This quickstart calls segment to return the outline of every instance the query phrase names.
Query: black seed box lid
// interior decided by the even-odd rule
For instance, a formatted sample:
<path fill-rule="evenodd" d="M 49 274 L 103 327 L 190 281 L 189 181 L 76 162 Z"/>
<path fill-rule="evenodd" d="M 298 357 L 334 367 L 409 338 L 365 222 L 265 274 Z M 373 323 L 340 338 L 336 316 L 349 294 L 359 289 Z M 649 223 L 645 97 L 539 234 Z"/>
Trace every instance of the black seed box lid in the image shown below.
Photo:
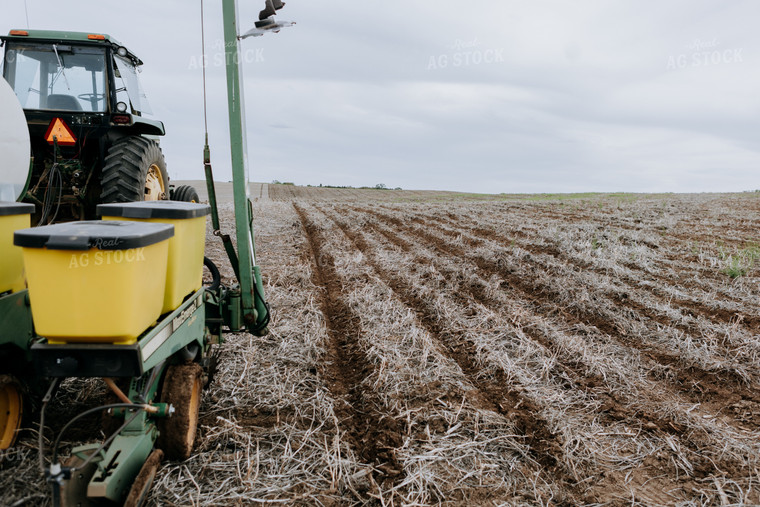
<path fill-rule="evenodd" d="M 94 248 L 101 250 L 124 250 L 149 246 L 172 237 L 174 233 L 174 226 L 169 224 L 135 222 L 127 221 L 79 221 L 19 230 L 14 233 L 14 245 L 29 248 L 46 248 L 56 250 L 88 250 Z"/>
<path fill-rule="evenodd" d="M 0 202 L 0 216 L 6 216 L 27 214 L 31 214 L 35 212 L 35 206 L 32 204 L 13 202 Z"/>
<path fill-rule="evenodd" d="M 205 204 L 177 201 L 160 200 L 162 201 L 145 201 L 124 203 L 102 204 L 97 205 L 96 212 L 99 216 L 119 217 L 126 218 L 157 219 L 190 219 L 205 216 L 210 213 L 210 206 Z"/>

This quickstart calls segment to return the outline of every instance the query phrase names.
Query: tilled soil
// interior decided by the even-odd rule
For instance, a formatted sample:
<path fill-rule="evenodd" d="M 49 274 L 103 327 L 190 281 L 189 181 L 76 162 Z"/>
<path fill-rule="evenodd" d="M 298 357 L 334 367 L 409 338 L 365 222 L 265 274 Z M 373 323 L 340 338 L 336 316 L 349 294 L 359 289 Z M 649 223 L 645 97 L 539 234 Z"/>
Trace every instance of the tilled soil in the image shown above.
<path fill-rule="evenodd" d="M 220 369 L 204 397 L 195 452 L 186 462 L 166 461 L 158 474 L 150 500 L 161 505 L 240 505 L 271 503 L 315 505 L 747 505 L 760 504 L 760 268 L 760 198 L 755 194 L 713 195 L 614 195 L 567 199 L 498 198 L 479 200 L 457 195 L 259 185 L 254 206 L 257 249 L 274 315 L 269 336 L 231 335 L 221 348 Z M 33 467 L 6 460 L 0 467 L 0 500 L 4 505 L 33 494 L 41 483 Z M 218 263 L 228 284 L 233 276 L 218 239 L 209 232 L 207 254 Z M 223 204 L 223 232 L 232 232 L 232 207 Z"/>

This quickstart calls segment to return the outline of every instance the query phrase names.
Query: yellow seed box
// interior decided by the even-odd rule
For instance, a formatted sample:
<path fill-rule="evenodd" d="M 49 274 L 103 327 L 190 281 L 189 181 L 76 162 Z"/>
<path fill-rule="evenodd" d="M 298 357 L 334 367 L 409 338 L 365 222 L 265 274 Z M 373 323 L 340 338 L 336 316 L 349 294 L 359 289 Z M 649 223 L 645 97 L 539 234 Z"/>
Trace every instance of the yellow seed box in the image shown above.
<path fill-rule="evenodd" d="M 22 248 L 27 275 L 32 316 L 37 334 L 47 338 L 50 343 L 102 343 L 131 344 L 146 330 L 156 322 L 161 313 L 165 287 L 169 240 L 174 233 L 171 225 L 127 222 L 86 221 L 45 226 L 16 232 L 14 242 Z"/>
<path fill-rule="evenodd" d="M 175 234 L 169 241 L 169 259 L 167 271 L 166 289 L 162 312 L 169 312 L 179 307 L 187 296 L 202 287 L 203 264 L 206 230 L 206 216 L 211 208 L 205 204 L 174 201 L 144 201 L 142 202 L 107 204 L 98 205 L 97 212 L 106 220 L 136 221 L 152 223 L 163 223 L 173 225 Z"/>
<path fill-rule="evenodd" d="M 0 202 L 0 293 L 11 291 L 15 292 L 25 288 L 24 268 L 21 248 L 13 246 L 13 235 L 16 230 L 30 228 L 30 216 L 35 210 L 34 205 L 12 202 Z"/>

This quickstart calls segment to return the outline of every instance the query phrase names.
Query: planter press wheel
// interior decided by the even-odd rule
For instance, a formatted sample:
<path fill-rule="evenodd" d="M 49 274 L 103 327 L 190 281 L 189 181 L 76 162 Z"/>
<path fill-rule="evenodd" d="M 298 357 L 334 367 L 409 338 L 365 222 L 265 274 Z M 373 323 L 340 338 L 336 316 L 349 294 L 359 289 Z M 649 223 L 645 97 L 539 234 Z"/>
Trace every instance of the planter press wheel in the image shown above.
<path fill-rule="evenodd" d="M 126 507 L 140 507 L 144 505 L 147 499 L 156 474 L 160 466 L 164 453 L 159 449 L 154 449 L 149 456 L 135 479 L 123 506 Z"/>
<path fill-rule="evenodd" d="M 21 384 L 13 377 L 9 375 L 0 375 L 0 450 L 8 449 L 13 446 L 17 438 L 22 422 L 24 397 L 23 396 Z"/>
<path fill-rule="evenodd" d="M 167 418 L 160 419 L 158 423 L 160 434 L 157 441 L 157 447 L 163 450 L 169 460 L 187 460 L 191 455 L 196 434 L 203 382 L 202 377 L 203 371 L 200 365 L 195 362 L 169 366 L 166 372 L 161 393 L 161 402 L 171 404 L 175 410 L 174 414 Z"/>

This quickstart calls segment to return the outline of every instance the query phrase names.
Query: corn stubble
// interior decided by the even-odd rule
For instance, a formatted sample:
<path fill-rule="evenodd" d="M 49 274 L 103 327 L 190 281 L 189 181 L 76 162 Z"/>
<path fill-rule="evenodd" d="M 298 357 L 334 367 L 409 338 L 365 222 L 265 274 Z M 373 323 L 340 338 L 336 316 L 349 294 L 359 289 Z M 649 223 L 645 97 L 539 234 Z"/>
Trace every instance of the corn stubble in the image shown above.
<path fill-rule="evenodd" d="M 760 223 L 760 200 L 751 195 L 649 196 L 576 200 L 461 200 L 409 194 L 409 203 L 394 199 L 405 194 L 340 193 L 293 187 L 254 202 L 259 256 L 275 318 L 269 336 L 234 335 L 223 345 L 219 372 L 204 397 L 195 452 L 187 462 L 165 462 L 157 477 L 150 500 L 162 505 L 247 505 L 256 502 L 313 505 L 727 505 L 760 503 L 760 310 L 758 269 L 750 265 L 739 278 L 726 275 L 726 264 L 753 246 Z M 39 483 L 34 467 L 7 462 L 0 472 L 0 492 L 13 482 L 9 470 Z M 5 504 L 35 493 L 17 484 L 0 495 Z M 222 264 L 223 250 L 211 238 L 208 254 Z M 231 221 L 231 206 L 221 211 Z"/>

